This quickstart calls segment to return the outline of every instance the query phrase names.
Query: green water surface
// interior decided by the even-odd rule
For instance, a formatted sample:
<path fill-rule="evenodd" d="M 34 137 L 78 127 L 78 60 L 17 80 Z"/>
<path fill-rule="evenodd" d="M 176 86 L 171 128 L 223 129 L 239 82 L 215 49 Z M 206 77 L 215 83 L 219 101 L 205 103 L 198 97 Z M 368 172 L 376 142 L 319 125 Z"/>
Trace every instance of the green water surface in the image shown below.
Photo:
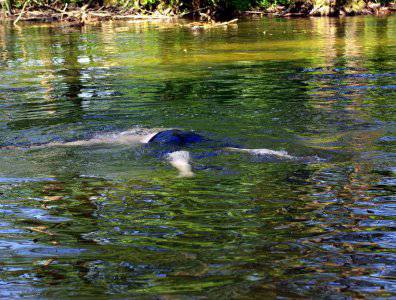
<path fill-rule="evenodd" d="M 396 219 L 395 170 L 396 32 L 396 17 L 370 17 L 245 20 L 227 28 L 191 30 L 174 23 L 108 23 L 80 28 L 30 24 L 15 26 L 0 23 L 0 147 L 0 234 L 0 297 L 7 299 L 21 297 L 68 299 L 102 298 L 185 299 L 315 299 L 390 298 L 396 296 Z M 197 145 L 192 162 L 196 177 L 181 179 L 169 164 L 143 147 L 104 145 L 92 147 L 41 147 L 33 150 L 30 145 L 79 140 L 135 128 L 180 128 L 196 131 L 210 139 L 243 147 L 285 150 L 292 155 L 310 159 L 282 160 L 240 153 L 211 154 L 212 150 Z"/>

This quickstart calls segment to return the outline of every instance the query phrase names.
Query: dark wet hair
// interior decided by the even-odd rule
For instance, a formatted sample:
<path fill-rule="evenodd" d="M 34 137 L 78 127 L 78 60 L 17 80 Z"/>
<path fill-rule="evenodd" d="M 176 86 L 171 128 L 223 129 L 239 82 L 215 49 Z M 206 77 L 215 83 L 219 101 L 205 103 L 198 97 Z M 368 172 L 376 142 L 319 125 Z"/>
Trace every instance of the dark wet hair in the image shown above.
<path fill-rule="evenodd" d="M 169 130 L 165 130 L 158 133 L 151 138 L 147 143 L 156 144 L 160 144 L 176 146 L 185 146 L 190 144 L 202 142 L 205 139 L 200 135 L 191 131 L 185 131 L 177 129 L 173 129 Z"/>

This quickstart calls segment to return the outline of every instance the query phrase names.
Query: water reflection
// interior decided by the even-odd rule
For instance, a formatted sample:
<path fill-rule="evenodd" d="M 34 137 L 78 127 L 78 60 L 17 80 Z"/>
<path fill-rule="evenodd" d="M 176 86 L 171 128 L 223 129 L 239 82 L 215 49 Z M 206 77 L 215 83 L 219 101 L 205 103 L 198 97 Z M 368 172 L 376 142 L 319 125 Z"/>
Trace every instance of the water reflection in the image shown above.
<path fill-rule="evenodd" d="M 270 19 L 241 23 L 235 28 L 193 32 L 173 24 L 106 24 L 81 29 L 34 26 L 0 27 L 0 108 L 0 146 L 24 146 L 16 149 L 9 147 L 0 150 L 0 236 L 3 262 L 0 280 L 2 297 L 29 296 L 33 297 L 98 296 L 246 298 L 302 297 L 341 298 L 387 297 L 395 294 L 395 255 L 394 100 L 396 80 L 394 65 L 395 17 L 338 19 L 317 18 L 296 20 Z M 169 165 L 142 150 L 121 146 L 27 149 L 27 145 L 86 138 L 109 132 L 118 132 L 135 126 L 151 127 L 178 127 L 196 130 L 214 139 L 253 148 L 284 149 L 297 156 L 320 156 L 322 161 L 303 161 L 265 162 L 258 157 L 234 154 L 205 157 L 194 162 L 197 177 L 181 180 Z"/>

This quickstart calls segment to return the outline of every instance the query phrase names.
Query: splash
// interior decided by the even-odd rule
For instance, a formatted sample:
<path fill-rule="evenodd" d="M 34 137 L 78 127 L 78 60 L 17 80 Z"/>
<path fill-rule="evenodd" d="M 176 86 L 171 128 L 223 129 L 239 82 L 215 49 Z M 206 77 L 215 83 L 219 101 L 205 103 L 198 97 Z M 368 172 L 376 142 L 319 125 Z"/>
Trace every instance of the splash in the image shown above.
<path fill-rule="evenodd" d="M 171 165 L 176 168 L 179 172 L 179 177 L 190 177 L 194 176 L 194 174 L 191 169 L 190 160 L 190 153 L 187 151 L 177 151 L 170 153 L 166 156 Z"/>

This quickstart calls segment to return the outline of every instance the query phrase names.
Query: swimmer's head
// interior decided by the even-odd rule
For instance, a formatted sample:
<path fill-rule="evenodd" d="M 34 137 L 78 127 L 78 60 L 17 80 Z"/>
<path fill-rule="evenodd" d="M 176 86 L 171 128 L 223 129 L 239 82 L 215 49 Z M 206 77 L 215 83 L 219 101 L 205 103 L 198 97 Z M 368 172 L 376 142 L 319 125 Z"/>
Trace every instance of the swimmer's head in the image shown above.
<path fill-rule="evenodd" d="M 190 144 L 202 142 L 204 140 L 202 136 L 198 134 L 191 131 L 184 131 L 175 129 L 168 130 L 162 131 L 158 133 L 151 137 L 148 143 L 155 144 L 160 144 L 178 146 L 185 146 Z"/>

